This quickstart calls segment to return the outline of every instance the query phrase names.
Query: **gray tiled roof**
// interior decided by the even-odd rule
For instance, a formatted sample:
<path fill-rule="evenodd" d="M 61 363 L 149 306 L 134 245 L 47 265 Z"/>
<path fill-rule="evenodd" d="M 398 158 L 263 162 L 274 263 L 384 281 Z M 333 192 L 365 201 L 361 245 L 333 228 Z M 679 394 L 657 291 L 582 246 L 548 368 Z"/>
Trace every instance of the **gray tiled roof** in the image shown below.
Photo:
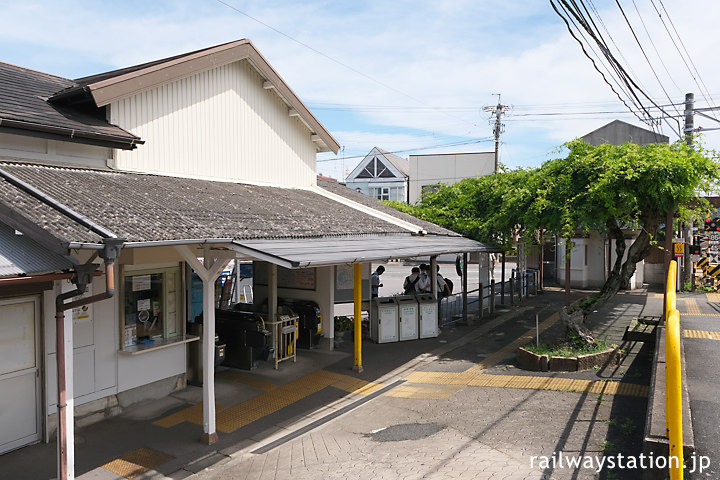
<path fill-rule="evenodd" d="M 367 206 L 370 208 L 387 213 L 401 220 L 412 223 L 421 227 L 430 234 L 447 235 L 459 236 L 459 234 L 430 222 L 422 220 L 383 204 L 371 196 L 358 192 L 335 181 L 331 181 L 320 178 L 317 181 L 319 186 L 333 193 L 340 195 L 353 201 Z"/>
<path fill-rule="evenodd" d="M 238 239 L 311 237 L 366 234 L 407 233 L 404 229 L 351 208 L 309 190 L 262 186 L 112 171 L 0 162 L 0 169 L 16 177 L 117 235 L 131 242 L 224 238 Z M 98 237 L 36 200 L 3 185 L 0 189 L 0 209 L 5 205 L 46 229 L 58 239 L 69 242 L 98 242 Z"/>
<path fill-rule="evenodd" d="M 0 127 L 23 128 L 23 124 L 30 130 L 38 130 L 34 126 L 51 127 L 73 131 L 79 134 L 116 137 L 130 140 L 139 138 L 116 126 L 111 124 L 101 118 L 51 102 L 46 100 L 57 92 L 77 85 L 74 81 L 24 68 L 0 62 Z"/>

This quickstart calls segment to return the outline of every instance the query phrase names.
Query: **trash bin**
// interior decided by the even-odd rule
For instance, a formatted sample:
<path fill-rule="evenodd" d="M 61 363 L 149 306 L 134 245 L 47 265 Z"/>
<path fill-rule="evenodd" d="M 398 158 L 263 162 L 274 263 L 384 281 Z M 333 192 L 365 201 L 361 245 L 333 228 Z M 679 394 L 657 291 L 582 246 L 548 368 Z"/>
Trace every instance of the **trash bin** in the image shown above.
<path fill-rule="evenodd" d="M 398 342 L 398 305 L 394 298 L 390 297 L 379 297 L 373 299 L 371 305 L 371 319 L 370 323 L 371 327 L 371 339 L 377 343 Z"/>
<path fill-rule="evenodd" d="M 424 294 L 422 295 L 417 295 L 417 298 L 419 310 L 419 338 L 432 338 L 438 336 L 438 302 L 431 294 Z"/>
<path fill-rule="evenodd" d="M 398 305 L 399 325 L 399 340 L 402 341 L 418 339 L 419 313 L 419 306 L 417 297 L 414 295 L 407 295 L 403 296 L 398 296 L 394 298 Z"/>

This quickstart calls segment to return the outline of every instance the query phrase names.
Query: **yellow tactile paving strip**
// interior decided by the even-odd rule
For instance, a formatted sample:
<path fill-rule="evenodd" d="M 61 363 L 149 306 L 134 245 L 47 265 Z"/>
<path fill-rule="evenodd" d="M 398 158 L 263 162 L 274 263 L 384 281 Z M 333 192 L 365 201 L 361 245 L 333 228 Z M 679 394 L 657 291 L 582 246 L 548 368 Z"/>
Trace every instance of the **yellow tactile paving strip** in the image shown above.
<path fill-rule="evenodd" d="M 219 372 L 215 375 L 216 379 L 221 379 L 232 382 L 247 385 L 267 392 L 278 388 L 278 386 L 269 382 L 256 378 L 243 375 L 231 370 L 224 370 L 226 371 Z"/>
<path fill-rule="evenodd" d="M 684 308 L 685 312 L 681 312 L 688 315 L 700 315 L 702 314 L 697 303 L 696 299 L 687 298 L 689 299 L 683 299 Z"/>
<path fill-rule="evenodd" d="M 536 332 L 533 328 L 509 344 L 491 355 L 478 364 L 463 372 L 413 372 L 405 378 L 411 384 L 398 387 L 384 395 L 407 398 L 447 398 L 445 397 L 432 397 L 434 393 L 428 385 L 441 386 L 442 393 L 454 393 L 464 386 L 493 387 L 560 391 L 581 392 L 599 394 L 637 396 L 644 397 L 648 395 L 649 387 L 645 385 L 631 384 L 616 382 L 583 380 L 534 376 L 492 375 L 483 373 L 516 350 L 534 339 Z M 540 324 L 538 328 L 542 331 L 548 328 L 558 320 L 558 314 L 554 314 Z M 396 393 L 400 389 L 400 393 Z"/>
<path fill-rule="evenodd" d="M 385 394 L 387 396 L 399 398 L 431 399 L 435 399 L 439 400 L 448 398 L 463 387 L 460 385 L 423 386 L 417 385 L 406 385 L 408 384 L 396 387 Z"/>
<path fill-rule="evenodd" d="M 692 338 L 705 339 L 720 340 L 720 332 L 711 331 L 691 330 L 683 330 L 683 334 L 685 338 Z"/>
<path fill-rule="evenodd" d="M 712 303 L 716 303 L 720 302 L 720 294 L 718 293 L 707 293 L 706 296 L 707 302 Z"/>
<path fill-rule="evenodd" d="M 320 370 L 284 385 L 278 386 L 229 371 L 219 373 L 224 379 L 249 385 L 266 391 L 265 393 L 233 406 L 225 407 L 216 404 L 216 427 L 219 432 L 229 433 L 275 412 L 327 387 L 334 387 L 348 392 L 366 395 L 380 389 L 383 385 L 362 380 L 346 375 Z M 199 425 L 203 424 L 202 404 L 197 404 L 158 420 L 153 424 L 164 427 L 170 427 L 184 421 L 195 423 Z"/>
<path fill-rule="evenodd" d="M 143 447 L 136 450 L 129 452 L 114 460 L 102 466 L 107 470 L 128 479 L 133 479 L 175 458 L 162 452 L 148 448 Z"/>
<path fill-rule="evenodd" d="M 457 373 L 441 372 L 415 372 L 406 377 L 410 383 L 427 385 L 464 386 L 492 387 L 528 389 L 612 394 L 611 395 L 647 396 L 649 387 L 645 385 L 623 383 L 619 382 L 583 380 L 574 379 L 532 376 L 496 375 L 484 374 L 472 374 L 471 369 L 464 372 Z"/>
<path fill-rule="evenodd" d="M 185 421 L 203 425 L 203 404 L 200 403 L 174 413 L 166 417 L 162 418 L 152 423 L 155 425 L 167 428 L 174 426 Z M 225 407 L 216 403 L 216 412 L 222 411 Z"/>

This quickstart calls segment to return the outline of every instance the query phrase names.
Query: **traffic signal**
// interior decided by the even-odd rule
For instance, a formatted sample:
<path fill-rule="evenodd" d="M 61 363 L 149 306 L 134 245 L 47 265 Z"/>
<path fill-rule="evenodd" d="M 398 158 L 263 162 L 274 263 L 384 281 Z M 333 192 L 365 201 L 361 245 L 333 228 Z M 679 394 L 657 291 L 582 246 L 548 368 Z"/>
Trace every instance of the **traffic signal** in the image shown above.
<path fill-rule="evenodd" d="M 704 230 L 707 232 L 716 232 L 720 231 L 720 218 L 706 218 L 705 221 L 704 226 Z"/>

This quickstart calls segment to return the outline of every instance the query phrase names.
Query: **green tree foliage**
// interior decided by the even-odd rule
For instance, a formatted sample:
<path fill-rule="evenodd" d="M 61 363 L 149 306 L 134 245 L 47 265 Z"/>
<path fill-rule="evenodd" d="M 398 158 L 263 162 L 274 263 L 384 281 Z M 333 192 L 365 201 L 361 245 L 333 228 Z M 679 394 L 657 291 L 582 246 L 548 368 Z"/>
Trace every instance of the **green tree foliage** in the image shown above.
<path fill-rule="evenodd" d="M 668 210 L 700 215 L 707 211 L 707 204 L 694 201 L 692 209 L 688 206 L 700 191 L 710 191 L 720 176 L 720 170 L 714 160 L 714 155 L 697 147 L 689 147 L 682 143 L 639 146 L 634 144 L 591 146 L 577 139 L 564 145 L 565 156 L 548 161 L 538 168 L 513 170 L 505 173 L 467 179 L 425 195 L 417 205 L 392 204 L 403 211 L 438 224 L 474 239 L 499 245 L 507 250 L 511 247 L 514 237 L 519 234 L 529 237 L 545 232 L 567 238 L 582 230 L 596 229 L 610 236 L 615 242 L 619 260 L 599 296 L 606 300 L 620 288 L 626 288 L 638 262 L 647 256 Z M 639 232 L 634 243 L 628 248 L 628 261 L 622 262 L 626 247 L 622 229 L 632 229 Z M 593 302 L 586 304 L 587 308 L 598 306 Z"/>

